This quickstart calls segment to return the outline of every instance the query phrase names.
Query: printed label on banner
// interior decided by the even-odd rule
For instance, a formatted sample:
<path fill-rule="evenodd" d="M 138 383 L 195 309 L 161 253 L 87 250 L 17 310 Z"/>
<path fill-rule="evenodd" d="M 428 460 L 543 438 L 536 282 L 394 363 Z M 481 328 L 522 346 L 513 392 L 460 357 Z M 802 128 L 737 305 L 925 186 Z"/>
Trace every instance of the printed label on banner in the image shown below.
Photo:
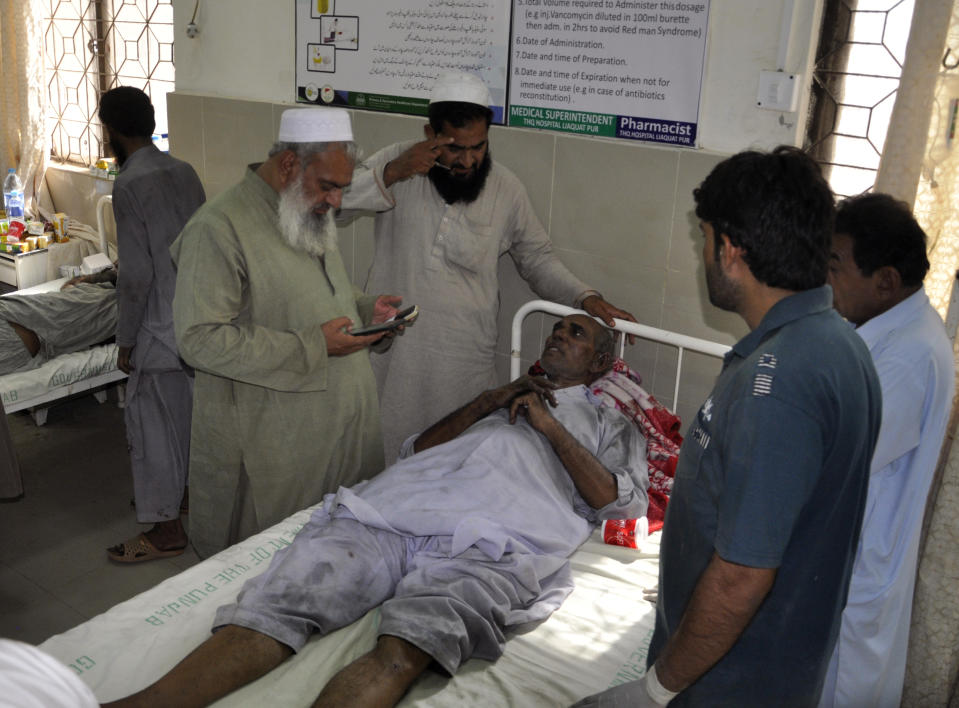
<path fill-rule="evenodd" d="M 616 128 L 616 116 L 606 114 L 528 106 L 512 106 L 510 110 L 509 125 L 516 126 L 554 130 L 573 133 L 591 135 L 599 137 L 614 137 Z"/>
<path fill-rule="evenodd" d="M 351 91 L 346 93 L 347 102 L 350 106 L 375 110 L 402 113 L 416 115 L 427 115 L 428 100 L 416 98 Z"/>
<path fill-rule="evenodd" d="M 681 121 L 664 120 L 563 109 L 555 109 L 532 106 L 511 106 L 509 114 L 509 125 L 514 126 L 552 130 L 601 137 L 613 137 L 664 143 L 689 147 L 694 147 L 698 124 Z"/>
<path fill-rule="evenodd" d="M 698 124 L 680 121 L 661 120 L 627 116 L 616 116 L 616 137 L 655 142 L 666 143 L 681 146 L 694 147 Z"/>

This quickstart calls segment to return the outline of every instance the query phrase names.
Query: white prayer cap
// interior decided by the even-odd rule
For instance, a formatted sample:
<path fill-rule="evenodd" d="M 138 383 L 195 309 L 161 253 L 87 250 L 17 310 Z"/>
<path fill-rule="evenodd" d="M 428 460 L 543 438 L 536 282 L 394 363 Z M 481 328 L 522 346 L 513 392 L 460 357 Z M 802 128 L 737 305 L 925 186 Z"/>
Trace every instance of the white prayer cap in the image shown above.
<path fill-rule="evenodd" d="M 439 76 L 433 88 L 430 99 L 430 103 L 450 101 L 478 104 L 484 107 L 489 107 L 491 98 L 488 88 L 482 79 L 472 74 L 459 72 L 449 72 Z"/>
<path fill-rule="evenodd" d="M 354 140 L 348 111 L 341 108 L 325 107 L 323 108 L 303 108 L 286 110 L 282 112 L 278 138 L 278 142 L 300 143 L 323 142 L 346 142 Z"/>

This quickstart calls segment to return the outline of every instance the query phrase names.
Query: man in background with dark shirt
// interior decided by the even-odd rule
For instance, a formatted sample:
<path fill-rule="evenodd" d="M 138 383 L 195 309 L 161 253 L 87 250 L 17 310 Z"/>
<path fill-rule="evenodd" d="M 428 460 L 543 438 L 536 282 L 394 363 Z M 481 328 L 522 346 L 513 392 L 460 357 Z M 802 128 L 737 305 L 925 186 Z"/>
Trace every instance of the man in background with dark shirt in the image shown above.
<path fill-rule="evenodd" d="M 151 529 L 107 550 L 111 561 L 130 563 L 183 554 L 188 539 L 179 517 L 187 481 L 193 386 L 193 376 L 178 355 L 173 327 L 172 305 L 176 276 L 168 248 L 197 208 L 206 200 L 203 188 L 192 166 L 158 150 L 151 142 L 155 126 L 154 109 L 147 95 L 134 87 L 117 87 L 103 95 L 98 113 L 121 170 L 113 187 L 113 205 L 117 231 L 119 272 L 117 286 L 119 317 L 116 336 L 119 368 L 129 374 L 125 413 L 138 523 L 155 523 Z"/>

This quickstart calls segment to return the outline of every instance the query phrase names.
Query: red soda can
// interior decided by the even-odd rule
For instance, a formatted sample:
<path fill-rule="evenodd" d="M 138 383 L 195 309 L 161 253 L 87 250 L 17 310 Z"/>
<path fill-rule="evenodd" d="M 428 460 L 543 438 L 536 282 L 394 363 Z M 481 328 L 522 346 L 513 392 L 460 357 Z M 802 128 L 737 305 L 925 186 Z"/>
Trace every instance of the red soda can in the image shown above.
<path fill-rule="evenodd" d="M 648 534 L 648 521 L 646 517 L 635 519 L 614 519 L 604 520 L 602 526 L 603 539 L 606 544 L 638 549 L 646 538 Z"/>

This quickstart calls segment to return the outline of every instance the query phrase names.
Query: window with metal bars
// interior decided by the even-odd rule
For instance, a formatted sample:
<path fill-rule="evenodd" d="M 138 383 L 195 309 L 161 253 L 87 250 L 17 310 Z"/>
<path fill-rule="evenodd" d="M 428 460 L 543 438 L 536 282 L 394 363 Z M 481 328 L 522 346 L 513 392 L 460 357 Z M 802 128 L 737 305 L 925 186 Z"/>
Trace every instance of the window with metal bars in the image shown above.
<path fill-rule="evenodd" d="M 167 134 L 166 94 L 174 89 L 173 16 L 172 0 L 45 0 L 44 46 L 49 104 L 47 120 L 51 138 L 51 154 L 56 161 L 90 165 L 103 155 L 104 135 L 97 116 L 100 95 L 115 86 L 128 85 L 143 89 L 150 97 L 155 109 L 158 135 Z"/>
<path fill-rule="evenodd" d="M 830 185 L 838 196 L 849 196 L 868 191 L 873 187 L 899 85 L 915 0 L 826 0 L 823 13 L 823 23 L 813 76 L 811 110 L 806 139 L 806 151 L 819 162 Z"/>

